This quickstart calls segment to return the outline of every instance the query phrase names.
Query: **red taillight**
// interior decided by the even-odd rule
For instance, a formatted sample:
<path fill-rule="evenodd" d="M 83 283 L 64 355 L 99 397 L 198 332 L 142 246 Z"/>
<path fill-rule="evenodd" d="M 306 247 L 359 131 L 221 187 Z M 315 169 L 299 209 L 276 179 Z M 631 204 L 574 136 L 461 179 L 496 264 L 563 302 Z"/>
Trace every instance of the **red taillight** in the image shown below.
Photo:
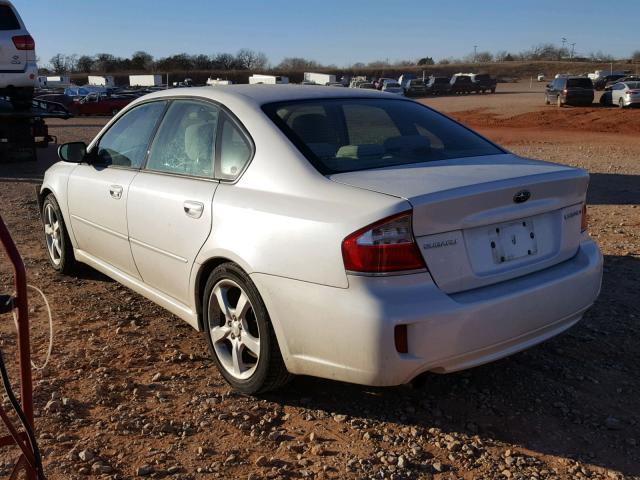
<path fill-rule="evenodd" d="M 582 207 L 581 228 L 581 232 L 586 232 L 588 229 L 588 216 L 586 202 Z"/>
<path fill-rule="evenodd" d="M 29 35 L 22 35 L 20 36 L 14 36 L 12 39 L 16 49 L 21 50 L 35 50 L 35 43 L 33 38 Z"/>
<path fill-rule="evenodd" d="M 346 271 L 365 273 L 388 273 L 427 268 L 419 251 L 412 233 L 411 222 L 412 213 L 409 211 L 389 217 L 361 229 L 346 237 L 342 243 L 342 252 Z"/>
<path fill-rule="evenodd" d="M 566 89 L 565 88 L 562 92 L 564 96 L 565 95 L 566 96 L 568 94 L 568 90 Z"/>

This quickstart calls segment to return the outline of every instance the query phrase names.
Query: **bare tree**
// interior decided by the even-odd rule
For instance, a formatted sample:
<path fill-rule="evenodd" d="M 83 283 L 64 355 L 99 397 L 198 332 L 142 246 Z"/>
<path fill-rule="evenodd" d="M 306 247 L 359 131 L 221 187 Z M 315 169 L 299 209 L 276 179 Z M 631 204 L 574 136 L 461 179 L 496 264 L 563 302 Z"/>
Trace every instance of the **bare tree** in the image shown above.
<path fill-rule="evenodd" d="M 253 70 L 262 69 L 267 68 L 268 60 L 265 54 L 261 52 L 257 52 L 249 49 L 240 49 L 236 55 L 236 60 L 239 68 L 249 70 Z"/>
<path fill-rule="evenodd" d="M 131 65 L 134 70 L 147 71 L 151 71 L 153 68 L 153 61 L 154 59 L 152 55 L 144 51 L 135 51 L 131 57 Z"/>
<path fill-rule="evenodd" d="M 317 62 L 313 60 L 306 59 L 301 57 L 286 57 L 277 65 L 276 69 L 280 70 L 293 71 L 299 71 L 323 68 L 323 66 Z"/>
<path fill-rule="evenodd" d="M 220 53 L 213 56 L 212 61 L 213 65 L 212 66 L 214 69 L 229 70 L 236 68 L 236 60 L 235 56 L 229 53 Z"/>
<path fill-rule="evenodd" d="M 83 55 L 78 58 L 76 69 L 78 72 L 85 73 L 89 73 L 93 70 L 94 61 L 93 57 L 87 55 Z"/>
<path fill-rule="evenodd" d="M 78 58 L 76 54 L 70 55 L 66 55 L 59 53 L 50 58 L 50 63 L 53 71 L 57 74 L 62 74 L 70 72 L 75 70 L 77 65 Z"/>

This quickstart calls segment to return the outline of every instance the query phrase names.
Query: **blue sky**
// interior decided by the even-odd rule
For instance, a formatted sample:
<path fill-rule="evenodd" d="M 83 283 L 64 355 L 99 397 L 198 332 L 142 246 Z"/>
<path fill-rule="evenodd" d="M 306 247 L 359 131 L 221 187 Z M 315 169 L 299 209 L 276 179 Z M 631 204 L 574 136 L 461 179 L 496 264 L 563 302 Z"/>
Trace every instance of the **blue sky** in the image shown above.
<path fill-rule="evenodd" d="M 136 50 L 145 50 L 157 57 L 183 52 L 212 54 L 219 52 L 236 53 L 241 47 L 264 51 L 273 65 L 286 56 L 299 56 L 342 66 L 359 61 L 414 59 L 429 55 L 435 58 L 466 56 L 477 44 L 479 51 L 520 51 L 542 42 L 561 43 L 562 36 L 576 43 L 576 55 L 601 50 L 622 58 L 640 47 L 637 22 L 640 17 L 640 1 L 623 1 L 623 9 L 615 8 L 606 0 L 573 0 L 551 1 L 492 0 L 483 2 L 475 0 L 341 0 L 300 0 L 290 1 L 226 0 L 128 0 L 12 0 L 36 41 L 38 55 L 44 65 L 55 53 L 78 54 L 112 53 L 119 56 L 128 56 Z"/>

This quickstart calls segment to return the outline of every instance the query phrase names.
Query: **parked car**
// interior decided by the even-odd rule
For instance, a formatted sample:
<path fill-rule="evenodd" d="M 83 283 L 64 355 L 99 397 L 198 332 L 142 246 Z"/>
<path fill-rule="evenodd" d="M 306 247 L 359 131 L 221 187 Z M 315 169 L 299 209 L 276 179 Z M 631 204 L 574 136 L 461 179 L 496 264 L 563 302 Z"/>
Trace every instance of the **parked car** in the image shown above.
<path fill-rule="evenodd" d="M 591 79 L 584 77 L 557 77 L 552 83 L 547 85 L 545 92 L 545 102 L 547 105 L 554 103 L 559 107 L 566 105 L 592 105 L 594 98 L 594 88 Z"/>
<path fill-rule="evenodd" d="M 376 89 L 375 85 L 372 83 L 366 82 L 362 82 L 357 84 L 356 88 L 363 89 Z"/>
<path fill-rule="evenodd" d="M 415 101 L 368 90 L 344 90 L 319 87 L 229 85 L 157 92 L 138 99 L 107 124 L 88 146 L 78 141 L 59 147 L 61 161 L 47 170 L 38 196 L 48 257 L 54 271 L 72 273 L 78 262 L 86 263 L 162 306 L 204 332 L 214 361 L 226 381 L 242 392 L 253 393 L 281 386 L 293 373 L 378 386 L 404 384 L 425 371 L 450 372 L 473 367 L 520 351 L 558 334 L 577 323 L 598 295 L 602 273 L 602 254 L 587 232 L 586 197 L 589 174 L 577 168 L 518 157 L 443 115 Z"/>
<path fill-rule="evenodd" d="M 593 83 L 595 90 L 604 90 L 608 82 L 616 82 L 622 78 L 623 78 L 627 75 L 620 73 L 618 74 L 612 74 L 597 78 Z"/>
<path fill-rule="evenodd" d="M 403 88 L 399 83 L 395 82 L 387 82 L 383 85 L 382 90 L 383 92 L 395 94 L 400 95 L 404 95 L 404 90 Z"/>
<path fill-rule="evenodd" d="M 403 88 L 406 88 L 410 81 L 416 79 L 418 79 L 417 78 L 416 74 L 401 74 L 397 81 Z"/>
<path fill-rule="evenodd" d="M 450 80 L 450 92 L 456 94 L 468 94 L 474 91 L 474 86 L 470 76 L 464 75 L 454 75 Z"/>
<path fill-rule="evenodd" d="M 640 81 L 640 76 L 630 75 L 631 76 L 627 76 L 617 79 L 619 80 L 611 80 L 606 83 L 604 90 L 607 90 L 617 83 L 621 82 Z"/>
<path fill-rule="evenodd" d="M 75 101 L 69 105 L 69 110 L 76 115 L 115 115 L 133 100 L 136 97 L 128 96 L 111 96 L 100 93 L 90 93 L 84 97 Z"/>
<path fill-rule="evenodd" d="M 417 97 L 426 95 L 427 89 L 424 81 L 417 79 L 413 79 L 408 82 L 407 86 L 404 90 L 405 95 L 408 96 Z"/>
<path fill-rule="evenodd" d="M 450 78 L 448 77 L 431 77 L 426 84 L 427 92 L 429 94 L 435 95 L 446 94 L 450 93 L 451 89 Z"/>
<path fill-rule="evenodd" d="M 30 107 L 38 75 L 38 69 L 36 64 L 35 43 L 25 26 L 14 6 L 8 0 L 0 0 L 0 97 L 8 97 L 15 109 L 22 110 Z"/>
<path fill-rule="evenodd" d="M 610 90 L 603 93 L 601 99 L 601 103 L 604 105 L 614 105 L 623 108 L 636 106 L 640 105 L 640 81 L 630 81 L 626 82 L 621 82 L 617 83 L 610 88 Z M 606 98 L 603 101 L 602 98 Z"/>
<path fill-rule="evenodd" d="M 396 79 L 382 77 L 373 82 L 373 83 L 376 89 L 381 90 L 386 82 L 392 82 L 397 83 Z"/>
<path fill-rule="evenodd" d="M 471 81 L 473 85 L 473 91 L 476 93 L 483 93 L 488 92 L 495 93 L 496 89 L 497 83 L 496 79 L 491 78 L 491 76 L 487 74 L 475 74 L 471 76 Z"/>

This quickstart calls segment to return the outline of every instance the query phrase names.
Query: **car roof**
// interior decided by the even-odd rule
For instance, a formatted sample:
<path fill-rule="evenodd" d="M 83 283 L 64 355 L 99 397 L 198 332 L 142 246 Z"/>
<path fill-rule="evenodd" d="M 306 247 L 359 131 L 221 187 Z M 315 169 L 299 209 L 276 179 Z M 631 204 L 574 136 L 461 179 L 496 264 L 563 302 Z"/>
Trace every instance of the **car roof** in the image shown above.
<path fill-rule="evenodd" d="M 238 84 L 234 85 L 225 85 L 168 89 L 142 96 L 139 100 L 168 97 L 201 97 L 213 99 L 225 104 L 241 103 L 246 104 L 248 103 L 259 106 L 271 103 L 306 100 L 337 98 L 388 98 L 386 95 L 375 90 L 359 89 L 329 89 L 325 86 L 293 85 L 289 84 L 281 85 L 259 85 Z"/>

